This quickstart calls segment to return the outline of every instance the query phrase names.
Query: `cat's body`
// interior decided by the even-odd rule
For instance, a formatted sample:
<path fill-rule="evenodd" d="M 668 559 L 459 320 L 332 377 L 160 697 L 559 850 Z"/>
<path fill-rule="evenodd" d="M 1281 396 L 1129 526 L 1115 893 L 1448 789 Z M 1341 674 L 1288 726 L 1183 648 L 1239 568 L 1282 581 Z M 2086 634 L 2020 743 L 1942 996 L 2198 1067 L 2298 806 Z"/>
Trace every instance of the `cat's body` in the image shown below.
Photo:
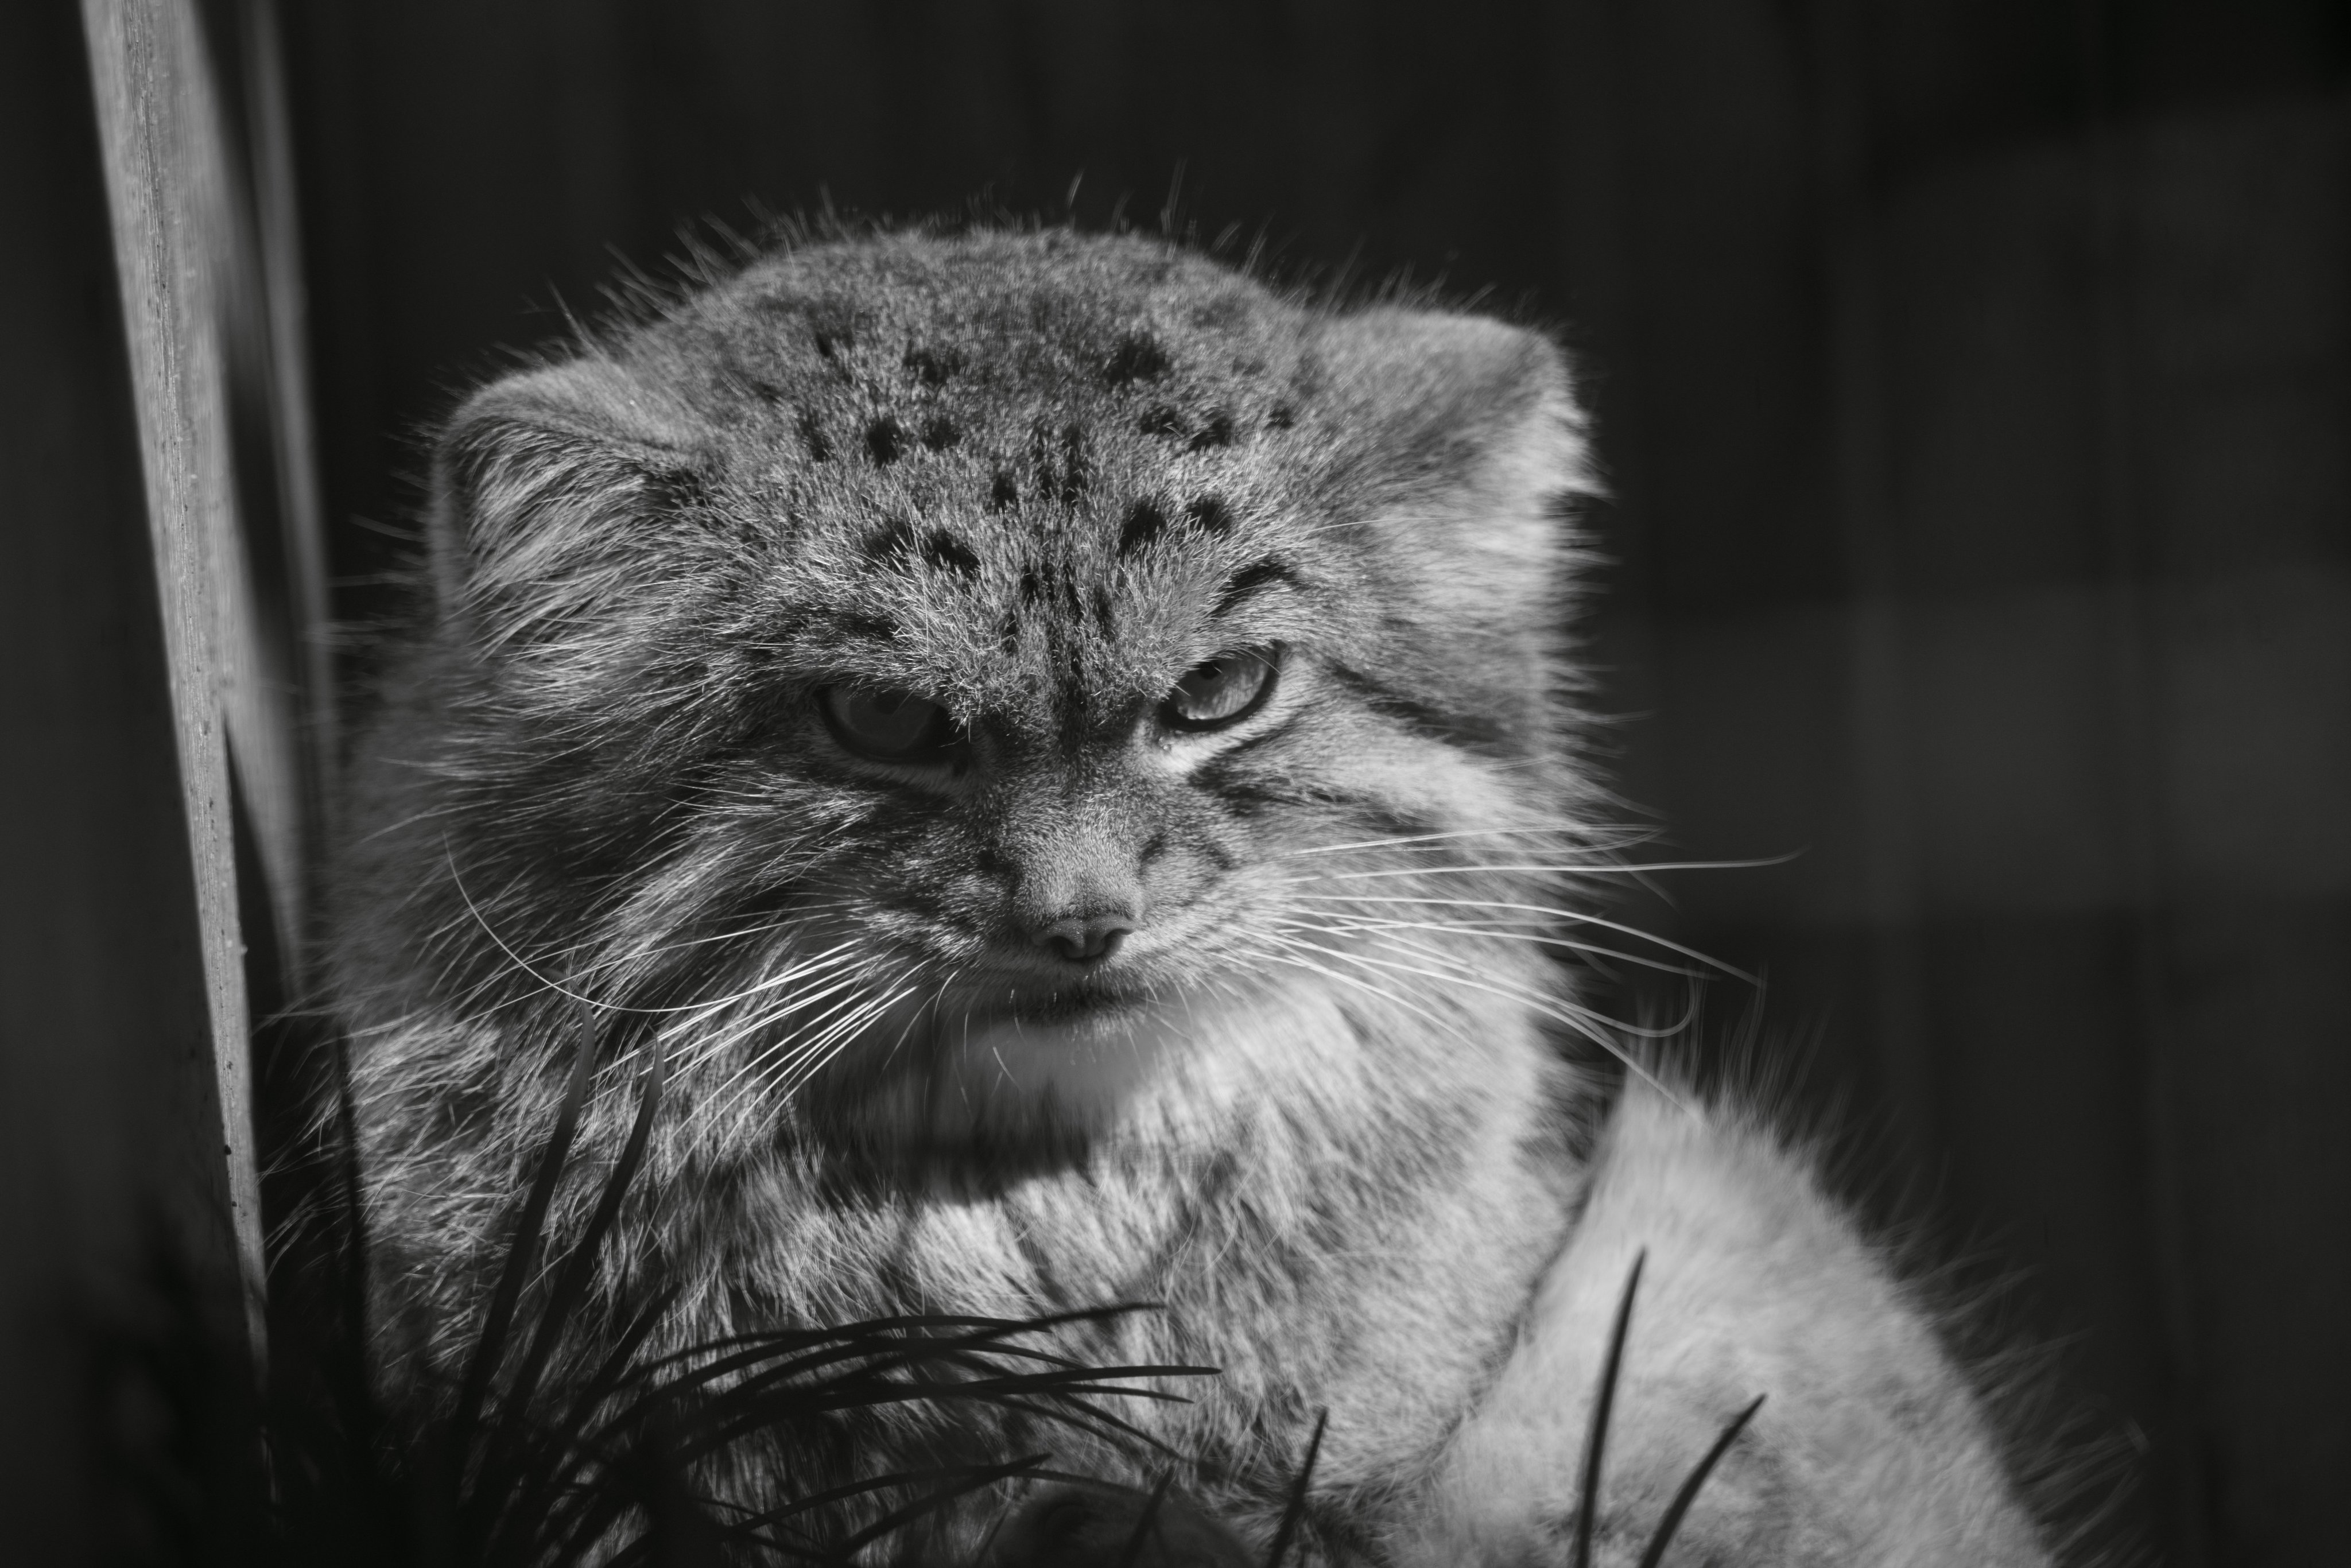
<path fill-rule="evenodd" d="M 603 1275 L 588 1320 L 613 1322 L 653 1274 L 679 1287 L 671 1341 L 911 1312 L 1030 1315 L 1139 1300 L 1162 1308 L 1066 1331 L 1081 1357 L 1223 1367 L 1179 1404 L 1122 1410 L 1192 1462 L 1183 1483 L 1261 1537 L 1324 1409 L 1312 1520 L 1326 1549 L 1417 1563 L 1565 1561 L 1578 1448 L 1617 1292 L 1637 1250 L 1648 1255 L 1599 1519 L 1600 1561 L 1631 1560 L 1674 1487 L 1740 1406 L 1768 1396 L 1684 1525 L 1672 1562 L 2043 1561 L 1968 1393 L 1924 1322 L 1797 1162 L 1752 1132 L 1610 1083 L 1560 1046 L 1580 1018 L 1557 944 L 1585 939 L 1573 884 L 1599 852 L 1565 715 L 1566 507 L 1587 483 L 1583 434 L 1555 351 L 1534 336 L 1469 316 L 1307 308 L 1170 246 L 1049 234 L 843 241 L 775 256 L 573 358 L 477 393 L 442 436 L 434 546 L 438 615 L 398 673 L 360 768 L 334 950 L 392 1380 L 453 1379 L 490 1293 L 516 1200 L 549 1134 L 583 1027 L 604 1053 L 550 1234 L 578 1235 L 657 1061 L 664 1093 L 624 1228 L 653 1253 Z M 956 1457 L 957 1434 L 914 1411 L 856 1425 L 838 1454 L 776 1453 L 724 1483 L 769 1497 L 898 1460 Z M 1145 1482 L 1151 1465 L 1063 1434 L 1061 1458 Z"/>

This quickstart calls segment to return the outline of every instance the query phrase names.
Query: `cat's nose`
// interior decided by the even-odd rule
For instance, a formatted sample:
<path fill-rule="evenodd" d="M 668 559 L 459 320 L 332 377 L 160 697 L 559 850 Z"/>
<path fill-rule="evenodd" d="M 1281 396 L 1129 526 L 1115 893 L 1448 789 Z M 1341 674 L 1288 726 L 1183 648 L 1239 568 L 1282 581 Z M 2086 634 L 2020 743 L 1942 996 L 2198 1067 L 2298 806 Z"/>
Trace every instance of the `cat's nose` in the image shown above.
<path fill-rule="evenodd" d="M 1090 965 L 1104 961 L 1113 955 L 1134 926 L 1133 920 L 1123 913 L 1112 913 L 1082 917 L 1070 917 L 1058 920 L 1036 934 L 1040 943 L 1070 963 Z"/>

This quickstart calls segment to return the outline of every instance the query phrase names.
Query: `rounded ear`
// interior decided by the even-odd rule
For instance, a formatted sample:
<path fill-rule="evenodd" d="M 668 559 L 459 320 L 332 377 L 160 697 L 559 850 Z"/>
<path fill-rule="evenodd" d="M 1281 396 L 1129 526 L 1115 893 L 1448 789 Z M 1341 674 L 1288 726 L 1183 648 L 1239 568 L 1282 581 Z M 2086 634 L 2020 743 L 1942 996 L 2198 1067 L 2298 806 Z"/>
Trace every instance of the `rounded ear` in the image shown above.
<path fill-rule="evenodd" d="M 1573 398 L 1564 357 L 1547 338 L 1489 318 L 1384 307 L 1330 320 L 1318 337 L 1317 361 L 1354 462 L 1388 485 L 1494 484 L 1496 465 L 1516 472 L 1520 481 L 1551 490 L 1586 492 L 1596 487 L 1589 467 L 1585 421 Z"/>
<path fill-rule="evenodd" d="M 524 639 L 590 608 L 597 600 L 626 591 L 628 570 L 643 571 L 646 537 L 674 513 L 691 472 L 686 429 L 620 366 L 602 359 L 585 359 L 508 377 L 474 394 L 447 423 L 434 445 L 429 544 L 436 605 L 444 621 L 470 620 L 495 641 Z"/>
<path fill-rule="evenodd" d="M 1325 408 L 1332 417 L 1331 493 L 1374 549 L 1409 616 L 1427 630 L 1423 643 L 1455 651 L 1470 681 L 1458 699 L 1489 713 L 1515 713 L 1526 700 L 1511 695 L 1553 686 L 1579 554 L 1572 523 L 1575 502 L 1601 491 L 1591 460 L 1587 422 L 1573 401 L 1565 358 L 1547 339 L 1489 318 L 1383 308 L 1329 321 L 1317 346 Z M 1529 711 L 1504 727 L 1548 722 Z"/>

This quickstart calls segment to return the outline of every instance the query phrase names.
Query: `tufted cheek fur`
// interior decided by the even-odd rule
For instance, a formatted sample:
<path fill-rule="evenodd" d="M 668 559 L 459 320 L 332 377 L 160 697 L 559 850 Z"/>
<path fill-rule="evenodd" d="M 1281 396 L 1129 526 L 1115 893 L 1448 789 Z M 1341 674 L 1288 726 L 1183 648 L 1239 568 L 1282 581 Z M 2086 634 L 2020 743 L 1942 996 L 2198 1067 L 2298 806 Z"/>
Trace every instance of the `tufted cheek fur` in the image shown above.
<path fill-rule="evenodd" d="M 1583 1082 L 1556 1047 L 1583 1017 L 1555 949 L 1593 838 L 1562 672 L 1562 603 L 1577 561 L 1566 509 L 1592 483 L 1561 357 L 1533 333 L 1441 310 L 1329 310 L 1159 245 L 984 235 L 955 241 L 894 236 L 781 254 L 471 398 L 439 439 L 432 551 L 439 609 L 402 660 L 360 757 L 332 952 L 392 1319 L 423 1324 L 401 1365 L 447 1370 L 486 1303 L 504 1207 L 549 1134 L 584 1017 L 605 1065 L 580 1125 L 580 1159 L 610 1165 L 631 1127 L 637 1071 L 658 1056 L 668 1075 L 629 1222 L 688 1288 L 677 1336 L 906 1312 L 1046 1312 L 1100 1298 L 1176 1302 L 1126 1359 L 1227 1364 L 1226 1390 L 1164 1419 L 1238 1472 L 1293 1457 L 1303 1412 L 1333 1404 L 1332 1473 L 1384 1485 L 1450 1426 L 1563 1225 L 1573 1178 L 1562 1153 Z M 826 692 L 901 690 L 939 706 L 956 737 L 950 760 L 914 768 L 859 755 L 821 717 Z M 1279 660 L 1270 699 L 1228 729 L 1183 730 L 1163 706 L 1190 669 L 1231 651 Z M 634 1276 L 616 1260 L 588 1313 L 605 1327 L 627 1321 Z M 585 1223 L 588 1197 L 566 1188 L 549 1219 L 558 1244 Z"/>

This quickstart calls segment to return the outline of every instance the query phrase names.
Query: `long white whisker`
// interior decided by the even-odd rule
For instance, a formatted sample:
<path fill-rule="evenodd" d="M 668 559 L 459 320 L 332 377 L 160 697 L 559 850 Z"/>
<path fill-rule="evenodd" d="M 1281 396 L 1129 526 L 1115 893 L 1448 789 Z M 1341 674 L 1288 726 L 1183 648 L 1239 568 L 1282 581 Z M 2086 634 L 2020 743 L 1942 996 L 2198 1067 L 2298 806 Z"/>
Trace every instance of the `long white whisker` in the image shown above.
<path fill-rule="evenodd" d="M 849 970 L 845 975 L 812 990 L 794 993 L 781 999 L 777 1006 L 758 1015 L 759 1022 L 728 1030 L 715 1040 L 698 1045 L 684 1067 L 696 1067 L 714 1059 L 738 1040 L 765 1023 L 808 1009 L 825 998 L 847 992 L 845 1001 L 835 1003 L 835 1009 L 854 1001 L 863 977 L 852 960 L 844 958 L 823 967 L 831 970 Z M 688 1026 L 673 1026 L 680 1033 Z"/>
<path fill-rule="evenodd" d="M 741 990 L 688 1007 L 645 1010 L 665 1012 L 694 1011 L 705 1014 L 752 998 L 816 972 L 856 962 L 859 944 L 851 939 L 827 948 Z"/>
<path fill-rule="evenodd" d="M 1554 826 L 1524 826 L 1457 830 L 1311 846 L 1284 852 L 1278 859 L 1447 842 L 1463 839 L 1555 834 L 1587 836 L 1590 830 L 1586 824 L 1563 823 Z"/>
<path fill-rule="evenodd" d="M 1416 930 L 1547 946 L 1609 958 L 1687 978 L 1698 979 L 1705 977 L 1699 971 L 1675 964 L 1626 952 L 1602 945 L 1532 932 L 1501 929 L 1499 921 L 1480 925 L 1421 921 L 1377 920 L 1364 918 L 1339 926 L 1292 921 L 1297 927 L 1333 935 Z"/>
<path fill-rule="evenodd" d="M 1589 914 L 1531 904 L 1460 898 L 1374 895 L 1292 894 L 1297 902 L 1398 904 L 1500 910 L 1522 913 L 1601 927 L 1660 946 L 1750 984 L 1760 984 L 1758 977 L 1704 953 L 1630 925 Z"/>
<path fill-rule="evenodd" d="M 788 1098 L 807 1082 L 870 1024 L 886 1017 L 893 1007 L 915 994 L 916 988 L 903 988 L 872 998 L 870 1005 L 845 1016 L 777 1061 L 772 1072 L 762 1074 L 770 1078 L 785 1076 L 785 1080 L 776 1085 L 776 1092 Z"/>
<path fill-rule="evenodd" d="M 792 917 L 706 936 L 657 944 L 652 946 L 632 948 L 569 972 L 577 979 L 696 946 L 743 941 L 806 923 L 806 917 L 814 911 L 795 910 Z M 593 938 L 559 951 L 578 951 L 594 944 Z"/>
<path fill-rule="evenodd" d="M 1295 955 L 1296 949 L 1335 956 L 1332 950 L 1270 933 L 1262 933 L 1262 938 L 1291 952 L 1244 950 L 1244 956 L 1289 965 L 1313 972 L 1338 983 L 1364 991 L 1382 1000 L 1416 1014 L 1458 1039 L 1467 1040 L 1457 1020 L 1447 1019 L 1416 1000 L 1357 977 L 1344 974 Z"/>
<path fill-rule="evenodd" d="M 1788 863 L 1802 856 L 1801 849 L 1771 857 L 1734 860 L 1636 862 L 1585 859 L 1537 865 L 1477 865 L 1400 868 L 1332 875 L 1406 875 L 1425 871 L 1552 871 L 1583 874 L 1634 874 L 1674 871 L 1759 869 Z M 1561 834 L 1589 838 L 1591 830 L 1579 824 L 1555 828 L 1515 827 L 1463 830 L 1308 847 L 1284 852 L 1280 859 L 1395 848 L 1435 852 L 1464 839 Z M 1589 846 L 1558 852 L 1589 853 Z"/>
<path fill-rule="evenodd" d="M 1602 1025 L 1645 1038 L 1659 1038 L 1658 1033 L 1609 1019 L 1595 1012 L 1515 988 L 1504 989 L 1461 973 L 1447 973 L 1377 958 L 1341 948 L 1320 949 L 1338 960 L 1403 973 L 1417 975 L 1444 983 L 1461 986 L 1533 1008 L 1573 1029 L 1619 1059 L 1625 1067 L 1674 1103 L 1687 1111 L 1694 1109 L 1635 1059 Z"/>
<path fill-rule="evenodd" d="M 789 976 L 768 979 L 734 997 L 658 1008 L 629 1007 L 587 996 L 545 976 L 525 959 L 496 931 L 472 898 L 456 866 L 453 854 L 444 840 L 444 853 L 452 880 L 467 910 L 480 928 L 518 969 L 550 991 L 603 1012 L 640 1016 L 665 1016 L 692 1013 L 705 1018 L 714 1009 L 727 1006 L 777 984 L 789 983 Z M 827 952 L 845 952 L 852 944 L 845 941 Z"/>

